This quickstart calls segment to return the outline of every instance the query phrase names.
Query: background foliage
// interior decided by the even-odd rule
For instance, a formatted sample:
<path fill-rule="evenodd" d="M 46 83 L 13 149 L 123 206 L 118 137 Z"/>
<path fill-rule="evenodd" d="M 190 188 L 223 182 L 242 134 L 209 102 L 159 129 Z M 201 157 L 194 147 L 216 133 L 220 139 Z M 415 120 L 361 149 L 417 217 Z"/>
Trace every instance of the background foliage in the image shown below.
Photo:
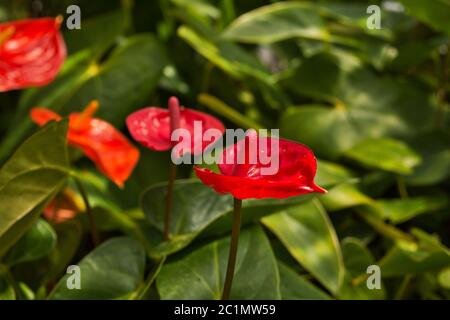
<path fill-rule="evenodd" d="M 64 143 L 67 122 L 54 123 L 38 131 L 27 116 L 31 107 L 43 106 L 64 114 L 80 110 L 94 98 L 102 104 L 97 115 L 124 129 L 125 115 L 146 105 L 165 105 L 169 95 L 177 95 L 185 105 L 218 115 L 229 128 L 281 128 L 281 136 L 308 144 L 319 158 L 318 184 L 330 191 L 321 197 L 303 197 L 286 200 L 244 201 L 244 222 L 232 298 L 251 299 L 450 299 L 450 233 L 449 190 L 450 161 L 449 70 L 450 1 L 446 0 L 357 1 L 169 0 L 119 0 L 105 1 L 71 0 L 26 1 L 0 0 L 0 22 L 22 18 L 64 14 L 68 5 L 78 4 L 82 11 L 82 30 L 63 32 L 70 54 L 57 80 L 46 87 L 0 94 L 0 160 L 3 165 L 0 174 L 0 299 L 175 299 L 220 299 L 228 248 L 232 198 L 218 195 L 195 179 L 180 180 L 175 189 L 173 237 L 169 243 L 162 242 L 162 220 L 169 155 L 142 149 L 140 164 L 122 191 L 96 172 L 91 163 L 72 150 Z M 39 217 L 43 209 L 57 194 L 69 194 L 75 203 L 81 202 L 70 175 L 78 175 L 86 186 L 104 242 L 93 250 L 84 213 L 69 222 L 55 225 Z M 82 271 L 82 290 L 67 290 L 65 272 L 68 264 L 78 264 Z M 366 285 L 366 266 L 373 264 L 381 266 L 382 290 L 369 290 Z M 381 5 L 381 30 L 369 30 L 366 26 L 368 4 Z M 184 166 L 180 179 L 191 177 L 191 167 Z"/>

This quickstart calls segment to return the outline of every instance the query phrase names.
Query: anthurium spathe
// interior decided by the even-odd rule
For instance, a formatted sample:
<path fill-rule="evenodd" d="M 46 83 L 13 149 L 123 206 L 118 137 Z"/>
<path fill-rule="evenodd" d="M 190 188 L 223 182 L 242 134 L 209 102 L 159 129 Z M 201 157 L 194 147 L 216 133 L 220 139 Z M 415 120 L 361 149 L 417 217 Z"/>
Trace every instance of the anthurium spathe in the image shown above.
<path fill-rule="evenodd" d="M 179 128 L 188 130 L 191 134 L 191 148 L 185 148 L 184 151 L 197 155 L 203 151 L 211 142 L 201 140 L 197 141 L 194 139 L 202 139 L 203 133 L 209 129 L 217 129 L 223 133 L 225 128 L 221 121 L 212 116 L 205 113 L 186 108 L 179 105 L 179 100 L 175 97 L 169 98 L 169 108 L 167 109 L 156 107 L 147 107 L 139 110 L 129 115 L 126 122 L 129 130 L 134 139 L 150 149 L 158 151 L 166 151 L 171 149 L 177 142 L 171 141 L 171 134 L 173 130 Z M 194 135 L 194 122 L 201 122 L 201 134 Z M 203 148 L 194 151 L 194 145 L 199 142 Z"/>
<path fill-rule="evenodd" d="M 98 101 L 92 101 L 82 113 L 72 113 L 69 117 L 68 143 L 81 149 L 88 158 L 92 160 L 100 171 L 120 187 L 122 187 L 124 183 L 130 176 L 139 158 L 139 152 L 122 133 L 109 123 L 103 120 L 92 117 L 98 107 Z M 41 126 L 52 120 L 59 121 L 62 117 L 49 109 L 41 108 L 33 108 L 31 111 L 31 117 L 34 122 Z"/>
<path fill-rule="evenodd" d="M 51 82 L 57 75 L 66 57 L 66 47 L 62 36 L 59 30 L 62 18 L 46 18 L 22 20 L 4 23 L 0 24 L 0 92 L 36 86 L 42 86 Z"/>
<path fill-rule="evenodd" d="M 237 256 L 241 219 L 242 200 L 252 198 L 284 198 L 316 192 L 321 193 L 327 192 L 313 182 L 316 173 L 317 165 L 316 159 L 312 151 L 302 144 L 276 137 L 258 137 L 254 131 L 250 131 L 244 138 L 233 145 L 226 147 L 218 164 L 221 174 L 215 173 L 207 169 L 195 167 L 195 172 L 202 182 L 211 187 L 219 193 L 228 193 L 234 196 L 233 222 L 229 255 L 222 296 L 223 301 L 230 298 Z"/>
<path fill-rule="evenodd" d="M 220 193 L 231 193 L 236 199 L 263 198 L 284 198 L 316 192 L 321 193 L 326 191 L 314 183 L 317 166 L 316 158 L 311 150 L 302 144 L 287 140 L 271 137 L 257 137 L 246 136 L 246 138 L 233 145 L 226 148 L 223 153 L 223 158 L 233 159 L 232 163 L 222 163 L 218 165 L 221 174 L 215 173 L 207 169 L 195 167 L 196 174 L 203 183 L 210 186 Z M 252 143 L 257 144 L 257 148 L 253 150 L 256 154 L 268 156 L 278 162 L 276 170 L 271 174 L 263 174 L 263 168 L 267 168 L 270 164 L 261 162 L 259 157 L 250 164 L 249 160 L 252 156 Z M 238 154 L 245 154 L 242 163 L 237 163 Z M 276 143 L 278 151 L 274 151 L 272 146 Z"/>
<path fill-rule="evenodd" d="M 204 141 L 203 136 L 206 131 L 213 128 L 221 134 L 225 133 L 225 127 L 219 120 L 214 117 L 207 114 L 180 106 L 178 99 L 175 97 L 171 97 L 168 102 L 168 109 L 156 107 L 148 107 L 137 111 L 128 116 L 126 121 L 129 131 L 134 139 L 146 147 L 156 151 L 166 151 L 172 149 L 178 142 L 172 140 L 172 134 L 176 130 L 181 129 L 188 133 L 189 138 L 182 138 L 183 149 L 176 151 L 174 147 L 172 156 L 182 157 L 186 154 L 190 154 L 196 156 L 202 153 L 211 143 L 210 141 Z M 176 177 L 176 165 L 171 161 L 169 168 L 169 177 L 167 191 L 167 199 L 166 210 L 164 218 L 164 239 L 169 240 L 173 188 Z"/>

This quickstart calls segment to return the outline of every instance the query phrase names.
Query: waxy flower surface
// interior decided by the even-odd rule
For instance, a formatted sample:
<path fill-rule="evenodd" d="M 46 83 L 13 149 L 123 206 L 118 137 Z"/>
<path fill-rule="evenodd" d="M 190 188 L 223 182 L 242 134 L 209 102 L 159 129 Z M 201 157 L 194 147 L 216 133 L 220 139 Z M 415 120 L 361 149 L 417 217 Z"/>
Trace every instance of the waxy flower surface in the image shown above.
<path fill-rule="evenodd" d="M 225 130 L 224 125 L 216 118 L 205 113 L 179 106 L 178 99 L 174 97 L 169 99 L 169 109 L 165 109 L 157 107 L 147 107 L 137 111 L 129 115 L 126 122 L 129 130 L 134 139 L 150 149 L 158 151 L 166 151 L 172 148 L 177 142 L 171 141 L 171 135 L 173 128 L 177 128 L 188 130 L 191 136 L 190 147 L 185 148 L 183 152 L 189 152 L 195 156 L 202 152 L 211 142 L 201 140 L 203 133 L 209 129 L 218 129 L 222 134 Z M 198 134 L 194 134 L 194 122 L 201 123 L 201 132 Z M 193 150 L 196 143 L 202 146 L 201 150 Z"/>
<path fill-rule="evenodd" d="M 196 174 L 202 182 L 211 187 L 219 193 L 228 193 L 239 199 L 284 198 L 317 192 L 322 193 L 327 191 L 313 183 L 317 167 L 317 161 L 312 151 L 304 145 L 289 140 L 267 137 L 259 137 L 252 139 L 248 135 L 246 138 L 226 148 L 223 152 L 223 160 L 227 157 L 233 159 L 232 163 L 223 163 L 218 165 L 221 174 L 215 173 L 208 169 L 195 167 Z M 251 161 L 255 154 L 268 156 L 278 161 L 278 169 L 272 174 L 262 174 L 263 168 L 267 168 L 271 165 L 260 160 L 259 156 L 255 161 Z M 243 155 L 242 161 L 238 162 L 239 155 Z M 273 151 L 275 143 L 278 147 Z"/>
<path fill-rule="evenodd" d="M 131 144 L 127 138 L 111 124 L 103 120 L 92 117 L 98 106 L 98 102 L 94 101 L 81 113 L 70 113 L 69 120 L 68 143 L 81 149 L 87 157 L 93 161 L 101 172 L 120 187 L 122 187 L 124 183 L 130 176 L 139 158 L 139 152 L 137 148 Z M 43 108 L 34 108 L 31 112 L 31 117 L 34 122 L 41 126 L 52 120 L 60 121 L 61 116 L 50 110 Z"/>
<path fill-rule="evenodd" d="M 59 30 L 61 22 L 60 18 L 43 18 L 14 21 L 0 24 L 0 92 L 30 87 L 47 85 L 56 77 L 66 57 L 66 47 L 62 36 Z"/>

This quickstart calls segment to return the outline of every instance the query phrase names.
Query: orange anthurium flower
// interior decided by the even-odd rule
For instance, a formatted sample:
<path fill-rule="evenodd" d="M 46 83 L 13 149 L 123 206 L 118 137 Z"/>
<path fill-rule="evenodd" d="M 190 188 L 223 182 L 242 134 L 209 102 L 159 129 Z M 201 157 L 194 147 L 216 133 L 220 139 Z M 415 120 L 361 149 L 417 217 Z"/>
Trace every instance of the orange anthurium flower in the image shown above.
<path fill-rule="evenodd" d="M 70 114 L 69 119 L 68 143 L 81 149 L 87 157 L 93 161 L 101 172 L 120 187 L 123 187 L 124 182 L 128 179 L 137 163 L 139 158 L 139 152 L 122 133 L 109 123 L 103 120 L 92 117 L 99 105 L 97 101 L 92 101 L 83 112 Z M 41 126 L 52 120 L 59 121 L 62 117 L 49 109 L 41 108 L 33 108 L 31 111 L 31 117 L 34 122 Z"/>
<path fill-rule="evenodd" d="M 69 189 L 65 189 L 52 200 L 47 206 L 44 210 L 43 214 L 46 219 L 55 223 L 61 223 L 75 218 L 78 214 L 84 210 L 81 204 L 76 200 L 76 195 L 73 191 Z"/>

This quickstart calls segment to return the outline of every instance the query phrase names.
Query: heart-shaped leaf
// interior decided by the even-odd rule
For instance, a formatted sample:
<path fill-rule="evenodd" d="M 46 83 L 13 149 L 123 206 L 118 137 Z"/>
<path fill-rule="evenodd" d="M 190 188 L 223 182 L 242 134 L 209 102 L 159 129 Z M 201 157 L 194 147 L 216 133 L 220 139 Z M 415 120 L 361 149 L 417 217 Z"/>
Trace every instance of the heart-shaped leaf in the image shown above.
<path fill-rule="evenodd" d="M 181 249 L 191 242 L 203 229 L 207 235 L 215 235 L 230 231 L 232 223 L 232 216 L 227 214 L 233 210 L 233 198 L 229 195 L 221 195 L 197 180 L 178 180 L 175 185 L 173 195 L 172 219 L 170 228 L 171 238 L 169 242 L 164 241 L 162 234 L 166 202 L 167 183 L 159 184 L 152 186 L 143 193 L 141 199 L 141 205 L 147 219 L 152 226 L 140 225 L 147 239 L 153 249 L 152 256 L 159 258 L 164 255 L 170 254 Z M 249 223 L 269 214 L 280 210 L 288 206 L 296 204 L 312 197 L 309 195 L 283 199 L 247 200 L 243 201 L 242 214 L 242 225 Z"/>
<path fill-rule="evenodd" d="M 56 300 L 89 299 L 115 299 L 123 297 L 135 291 L 143 280 L 145 261 L 145 252 L 141 244 L 132 238 L 124 237 L 120 237 L 111 239 L 101 245 L 82 259 L 79 263 L 80 289 L 69 289 L 67 283 L 70 277 L 76 277 L 77 273 L 68 274 L 61 279 L 48 298 Z"/>
<path fill-rule="evenodd" d="M 227 265 L 230 241 L 229 237 L 212 242 L 199 248 L 185 256 L 170 262 L 163 266 L 157 278 L 157 288 L 162 299 L 178 299 L 209 300 L 221 298 Z M 257 226 L 251 226 L 241 232 L 238 249 L 236 267 L 231 294 L 231 299 L 280 299 L 279 278 L 277 264 L 269 242 L 261 228 Z"/>

